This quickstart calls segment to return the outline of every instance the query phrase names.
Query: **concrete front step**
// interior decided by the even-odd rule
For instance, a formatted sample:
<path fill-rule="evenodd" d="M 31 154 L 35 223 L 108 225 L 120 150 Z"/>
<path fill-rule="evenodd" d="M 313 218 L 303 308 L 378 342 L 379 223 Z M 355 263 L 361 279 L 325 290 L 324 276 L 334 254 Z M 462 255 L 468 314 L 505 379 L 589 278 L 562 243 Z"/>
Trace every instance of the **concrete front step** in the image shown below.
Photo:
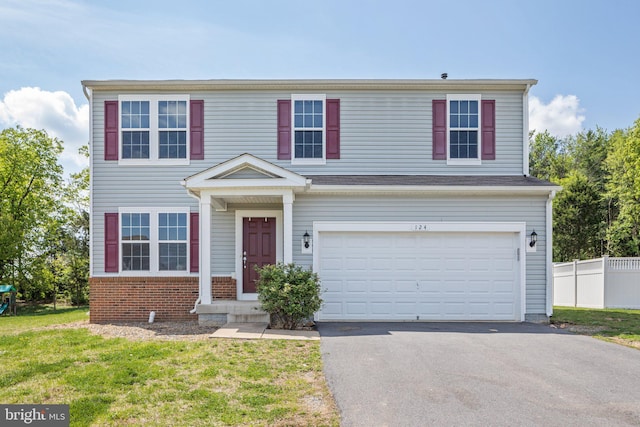
<path fill-rule="evenodd" d="M 221 326 L 227 323 L 270 323 L 270 318 L 269 314 L 263 311 L 259 301 L 215 301 L 211 304 L 200 304 L 196 306 L 196 311 L 200 325 L 215 326 Z"/>

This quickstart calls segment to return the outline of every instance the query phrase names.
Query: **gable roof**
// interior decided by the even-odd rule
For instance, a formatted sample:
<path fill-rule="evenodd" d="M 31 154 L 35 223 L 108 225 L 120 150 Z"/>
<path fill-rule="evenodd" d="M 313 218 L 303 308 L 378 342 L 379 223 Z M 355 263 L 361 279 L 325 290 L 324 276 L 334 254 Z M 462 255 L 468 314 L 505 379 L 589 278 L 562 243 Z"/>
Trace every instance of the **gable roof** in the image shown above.
<path fill-rule="evenodd" d="M 247 153 L 241 155 L 216 165 L 184 179 L 181 184 L 186 188 L 192 190 L 198 190 L 216 188 L 247 187 L 306 187 L 308 183 L 307 178 L 281 167 Z"/>

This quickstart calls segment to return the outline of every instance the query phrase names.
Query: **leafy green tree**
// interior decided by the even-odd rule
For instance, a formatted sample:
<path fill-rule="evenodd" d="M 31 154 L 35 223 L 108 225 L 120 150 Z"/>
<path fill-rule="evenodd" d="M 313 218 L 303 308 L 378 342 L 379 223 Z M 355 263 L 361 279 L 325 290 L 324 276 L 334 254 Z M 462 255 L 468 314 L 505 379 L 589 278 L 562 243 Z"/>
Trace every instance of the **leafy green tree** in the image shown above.
<path fill-rule="evenodd" d="M 529 137 L 530 153 L 529 162 L 530 174 L 535 177 L 544 180 L 556 182 L 566 176 L 570 167 L 569 160 L 563 141 L 549 134 L 547 130 L 542 133 L 536 133 L 530 132 Z"/>
<path fill-rule="evenodd" d="M 48 227 L 60 206 L 60 201 L 56 196 L 61 193 L 62 183 L 62 168 L 58 161 L 58 157 L 62 151 L 62 143 L 58 139 L 49 137 L 45 131 L 19 127 L 2 130 L 0 134 L 0 225 L 0 281 L 13 283 L 22 291 L 27 293 L 34 287 L 33 278 L 30 269 L 33 259 L 40 255 L 40 244 L 46 239 Z"/>
<path fill-rule="evenodd" d="M 596 127 L 596 130 L 590 130 L 578 133 L 575 137 L 569 138 L 567 142 L 567 151 L 571 157 L 572 169 L 580 172 L 592 182 L 596 184 L 600 192 L 604 194 L 605 187 L 605 183 L 608 177 L 608 173 L 605 164 L 610 145 L 610 135 L 600 127 Z"/>
<path fill-rule="evenodd" d="M 554 208 L 553 225 L 554 229 L 553 250 L 553 261 L 558 262 L 564 262 L 576 259 L 584 259 L 597 257 L 602 255 L 603 247 L 602 237 L 606 224 L 603 220 L 601 205 L 601 195 L 596 184 L 589 181 L 587 177 L 580 172 L 574 171 L 566 178 L 560 181 L 563 188 L 554 199 Z"/>
<path fill-rule="evenodd" d="M 617 213 L 610 226 L 607 234 L 610 253 L 615 256 L 640 256 L 640 119 L 638 119 L 632 128 L 625 131 L 615 131 L 611 139 L 611 149 L 606 160 L 606 166 L 609 173 L 609 177 L 606 187 L 608 194 L 616 203 Z"/>

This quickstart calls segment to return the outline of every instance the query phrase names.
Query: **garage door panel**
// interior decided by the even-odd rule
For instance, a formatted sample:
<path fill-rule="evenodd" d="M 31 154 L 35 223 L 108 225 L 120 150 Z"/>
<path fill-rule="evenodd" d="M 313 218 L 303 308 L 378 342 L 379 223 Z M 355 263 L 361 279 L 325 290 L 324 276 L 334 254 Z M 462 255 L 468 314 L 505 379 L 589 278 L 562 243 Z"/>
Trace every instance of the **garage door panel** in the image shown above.
<path fill-rule="evenodd" d="M 394 270 L 397 272 L 415 272 L 416 268 L 417 258 L 415 257 L 404 257 L 398 256 L 393 258 L 393 265 L 395 266 Z"/>
<path fill-rule="evenodd" d="M 387 256 L 371 256 L 370 259 L 371 263 L 370 264 L 370 269 L 373 271 L 391 271 L 393 264 L 393 260 Z"/>
<path fill-rule="evenodd" d="M 457 233 L 321 232 L 319 236 L 319 272 L 325 291 L 323 295 L 324 305 L 320 313 L 320 320 L 519 320 L 519 266 L 514 253 L 518 243 L 515 233 Z"/>
<path fill-rule="evenodd" d="M 327 256 L 321 260 L 320 264 L 320 268 L 325 274 L 329 273 L 333 271 L 339 274 L 344 270 L 343 263 L 343 258 L 331 257 Z"/>
<path fill-rule="evenodd" d="M 363 272 L 368 270 L 368 259 L 365 257 L 358 257 L 350 256 L 344 258 L 343 263 L 344 268 L 348 271 L 355 272 Z"/>
<path fill-rule="evenodd" d="M 395 281 L 395 288 L 397 293 L 401 295 L 404 294 L 408 294 L 412 296 L 412 297 L 415 295 L 417 286 L 415 281 L 405 281 L 397 280 L 399 281 Z"/>
<path fill-rule="evenodd" d="M 392 294 L 394 290 L 391 280 L 369 280 L 369 289 L 372 294 Z"/>
<path fill-rule="evenodd" d="M 443 260 L 445 264 L 445 268 L 447 272 L 463 272 L 466 270 L 465 259 L 461 257 L 450 257 Z"/>
<path fill-rule="evenodd" d="M 339 302 L 328 302 L 325 300 L 322 307 L 322 314 L 328 318 L 333 318 L 338 319 L 344 317 L 343 308 L 343 304 Z"/>
<path fill-rule="evenodd" d="M 383 318 L 387 318 L 387 317 L 392 315 L 393 311 L 393 303 L 389 302 L 372 302 L 370 305 L 371 310 L 371 314 L 377 317 L 379 316 Z"/>
<path fill-rule="evenodd" d="M 347 280 L 346 283 L 346 292 L 350 294 L 362 293 L 365 294 L 368 290 L 368 285 L 367 281 L 361 280 Z"/>
<path fill-rule="evenodd" d="M 343 281 L 341 280 L 335 280 L 323 279 L 322 282 L 322 288 L 325 295 L 338 293 L 342 293 L 343 287 Z"/>
<path fill-rule="evenodd" d="M 353 315 L 356 316 L 365 316 L 367 313 L 367 303 L 363 302 L 345 302 L 344 307 L 345 305 L 346 314 L 349 316 Z"/>

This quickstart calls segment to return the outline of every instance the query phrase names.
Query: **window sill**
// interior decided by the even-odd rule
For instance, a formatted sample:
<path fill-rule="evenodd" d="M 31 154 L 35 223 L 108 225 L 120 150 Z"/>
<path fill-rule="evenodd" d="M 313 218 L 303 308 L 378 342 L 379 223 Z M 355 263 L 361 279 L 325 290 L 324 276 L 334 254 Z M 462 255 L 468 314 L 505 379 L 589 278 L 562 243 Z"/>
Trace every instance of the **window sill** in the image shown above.
<path fill-rule="evenodd" d="M 291 162 L 292 165 L 325 165 L 326 163 L 326 159 L 292 159 Z"/>
<path fill-rule="evenodd" d="M 481 160 L 479 159 L 447 159 L 447 165 L 452 166 L 478 166 L 482 164 Z"/>
<path fill-rule="evenodd" d="M 189 276 L 198 277 L 200 273 L 192 273 L 188 271 L 184 270 L 180 271 L 150 271 L 128 270 L 123 270 L 118 273 L 110 273 L 109 275 L 113 276 L 124 277 L 187 277 Z"/>
<path fill-rule="evenodd" d="M 152 159 L 154 160 L 146 159 L 121 159 L 117 162 L 119 166 L 186 166 L 190 165 L 190 159 Z"/>

